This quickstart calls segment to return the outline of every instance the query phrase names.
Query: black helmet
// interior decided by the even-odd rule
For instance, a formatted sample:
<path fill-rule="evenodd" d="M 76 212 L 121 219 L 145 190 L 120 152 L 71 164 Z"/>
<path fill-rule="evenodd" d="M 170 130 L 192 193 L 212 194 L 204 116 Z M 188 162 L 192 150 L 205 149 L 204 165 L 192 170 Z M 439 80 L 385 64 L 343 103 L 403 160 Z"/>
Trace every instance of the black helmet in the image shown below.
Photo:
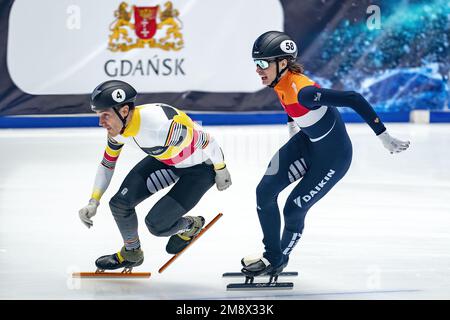
<path fill-rule="evenodd" d="M 110 80 L 102 83 L 95 88 L 91 95 L 90 102 L 92 111 L 101 111 L 110 108 L 114 108 L 122 106 L 128 103 L 132 103 L 133 107 L 136 99 L 137 93 L 135 89 L 129 84 L 123 81 L 117 80 Z"/>
<path fill-rule="evenodd" d="M 254 43 L 252 51 L 252 56 L 254 60 L 272 60 L 279 61 L 286 58 L 289 61 L 296 59 L 298 51 L 296 44 L 287 34 L 277 31 L 268 31 L 259 36 Z M 287 66 L 280 70 L 278 62 L 276 65 L 276 77 L 268 87 L 275 87 L 284 71 L 288 70 L 288 66 Z"/>
<path fill-rule="evenodd" d="M 286 34 L 282 32 L 276 31 L 268 31 L 259 36 L 255 41 L 253 46 L 252 55 L 253 59 L 280 59 L 285 58 L 289 60 L 291 59 L 295 60 L 297 57 L 298 50 L 296 45 L 292 38 Z"/>

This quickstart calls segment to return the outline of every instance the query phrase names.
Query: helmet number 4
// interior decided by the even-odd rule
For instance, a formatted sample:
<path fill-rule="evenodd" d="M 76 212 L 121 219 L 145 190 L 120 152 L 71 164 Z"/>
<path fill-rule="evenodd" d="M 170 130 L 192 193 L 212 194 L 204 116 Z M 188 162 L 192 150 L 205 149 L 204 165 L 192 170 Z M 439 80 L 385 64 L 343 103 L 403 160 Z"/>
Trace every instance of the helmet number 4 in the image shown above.
<path fill-rule="evenodd" d="M 124 90 L 121 89 L 117 89 L 112 92 L 112 97 L 114 101 L 119 102 L 123 102 L 125 100 L 126 96 Z"/>

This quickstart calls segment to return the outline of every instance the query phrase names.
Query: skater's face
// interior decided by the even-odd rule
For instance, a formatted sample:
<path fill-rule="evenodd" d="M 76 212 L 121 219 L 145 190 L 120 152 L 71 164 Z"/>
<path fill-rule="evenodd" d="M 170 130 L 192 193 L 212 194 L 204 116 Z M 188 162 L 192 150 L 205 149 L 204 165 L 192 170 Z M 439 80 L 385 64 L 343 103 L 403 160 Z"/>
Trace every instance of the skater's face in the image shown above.
<path fill-rule="evenodd" d="M 122 122 L 112 108 L 96 113 L 99 117 L 99 125 L 106 129 L 108 133 L 112 138 L 118 135 L 122 129 Z M 129 106 L 124 106 L 118 111 L 124 119 L 128 114 L 129 110 Z"/>
<path fill-rule="evenodd" d="M 279 70 L 285 68 L 287 64 L 287 60 L 285 59 L 279 61 L 259 59 L 255 59 L 254 61 L 256 65 L 256 71 L 257 73 L 260 77 L 262 81 L 262 84 L 267 86 L 271 84 L 275 79 L 277 74 L 277 70 L 276 65 L 278 62 L 279 66 Z"/>

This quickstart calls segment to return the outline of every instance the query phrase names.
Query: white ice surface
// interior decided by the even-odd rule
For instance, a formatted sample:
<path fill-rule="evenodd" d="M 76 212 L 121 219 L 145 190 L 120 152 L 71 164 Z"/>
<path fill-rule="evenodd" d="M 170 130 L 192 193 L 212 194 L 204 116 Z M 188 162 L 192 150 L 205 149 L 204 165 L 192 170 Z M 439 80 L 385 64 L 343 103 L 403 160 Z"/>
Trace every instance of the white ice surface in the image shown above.
<path fill-rule="evenodd" d="M 140 225 L 140 235 L 146 262 L 135 271 L 152 271 L 151 279 L 131 280 L 71 279 L 71 271 L 95 271 L 94 261 L 98 256 L 116 252 L 121 246 L 121 238 L 108 206 L 108 200 L 115 193 L 126 174 L 145 155 L 140 150 L 128 147 L 122 152 L 111 186 L 105 194 L 91 230 L 84 227 L 78 219 L 78 210 L 88 202 L 98 163 L 101 159 L 106 136 L 102 129 L 56 129 L 0 130 L 0 299 L 450 299 L 450 125 L 387 124 L 392 136 L 412 140 L 411 148 L 406 153 L 390 155 L 366 124 L 352 124 L 347 127 L 354 147 L 353 163 L 345 178 L 323 199 L 309 211 L 303 236 L 292 254 L 287 270 L 300 272 L 300 277 L 294 278 L 295 288 L 289 291 L 226 292 L 226 284 L 233 281 L 220 278 L 223 272 L 239 271 L 242 256 L 262 251 L 262 235 L 255 208 L 255 189 L 272 155 L 286 139 L 287 129 L 283 126 L 207 127 L 224 149 L 227 165 L 232 175 L 233 186 L 222 193 L 213 187 L 190 213 L 204 216 L 209 220 L 219 212 L 224 212 L 223 218 L 161 275 L 156 272 L 170 256 L 164 252 L 167 238 L 157 238 L 147 231 L 144 221 L 146 213 L 165 191 L 144 201 L 137 209 Z M 281 209 L 291 187 L 278 198 Z"/>

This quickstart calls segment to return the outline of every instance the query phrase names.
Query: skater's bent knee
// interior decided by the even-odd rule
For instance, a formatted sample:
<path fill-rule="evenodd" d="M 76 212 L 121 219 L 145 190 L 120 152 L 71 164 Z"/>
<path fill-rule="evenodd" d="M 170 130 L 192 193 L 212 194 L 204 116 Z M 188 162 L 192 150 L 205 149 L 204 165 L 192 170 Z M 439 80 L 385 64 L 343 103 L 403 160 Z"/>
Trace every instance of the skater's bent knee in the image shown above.
<path fill-rule="evenodd" d="M 149 215 L 145 218 L 145 222 L 147 227 L 151 234 L 156 235 L 154 236 L 159 236 L 164 237 L 162 236 L 167 236 L 167 229 L 170 227 L 160 219 L 153 217 Z"/>
<path fill-rule="evenodd" d="M 264 179 L 258 184 L 258 185 L 256 189 L 256 194 L 257 202 L 260 206 L 265 204 L 270 203 L 277 199 L 278 193 L 274 188 L 272 183 Z"/>
<path fill-rule="evenodd" d="M 134 207 L 130 202 L 123 198 L 116 195 L 110 199 L 109 204 L 111 210 L 114 216 L 115 215 L 126 215 L 130 212 L 129 211 L 134 209 Z"/>
<path fill-rule="evenodd" d="M 146 219 L 146 221 L 145 219 L 146 225 L 151 234 L 155 235 L 156 236 L 161 236 L 162 232 L 161 228 L 158 227 L 158 225 L 155 225 L 150 222 Z"/>

